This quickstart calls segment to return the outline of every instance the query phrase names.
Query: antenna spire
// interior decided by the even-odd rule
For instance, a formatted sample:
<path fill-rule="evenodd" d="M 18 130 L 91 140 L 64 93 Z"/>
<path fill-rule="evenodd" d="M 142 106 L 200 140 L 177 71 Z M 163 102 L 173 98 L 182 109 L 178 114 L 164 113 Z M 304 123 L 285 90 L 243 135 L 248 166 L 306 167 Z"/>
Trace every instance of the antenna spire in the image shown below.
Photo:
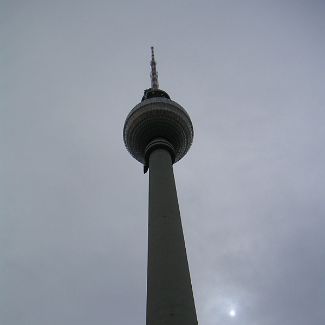
<path fill-rule="evenodd" d="M 156 69 L 156 63 L 154 55 L 154 47 L 151 47 L 151 64 L 150 62 L 151 68 L 151 88 L 154 89 L 159 89 L 158 77 L 158 73 Z"/>

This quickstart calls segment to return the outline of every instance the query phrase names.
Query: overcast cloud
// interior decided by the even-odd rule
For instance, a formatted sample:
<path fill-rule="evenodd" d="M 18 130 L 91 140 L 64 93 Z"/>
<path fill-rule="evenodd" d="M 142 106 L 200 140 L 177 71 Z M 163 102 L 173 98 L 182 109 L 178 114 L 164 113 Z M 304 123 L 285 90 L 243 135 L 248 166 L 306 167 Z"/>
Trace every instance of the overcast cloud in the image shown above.
<path fill-rule="evenodd" d="M 149 87 L 150 45 L 156 46 L 160 87 L 189 112 L 195 129 L 194 143 L 186 157 L 174 166 L 198 317 L 200 325 L 290 325 L 325 325 L 325 202 L 324 145 L 325 91 L 325 3 L 321 1 L 116 1 L 102 0 L 12 1 L 0 0 L 0 147 L 1 151 L 0 220 L 0 325 L 34 325 L 145 324 L 148 174 L 143 175 L 142 166 L 127 153 L 122 140 L 122 129 L 126 115 L 141 99 L 144 89 Z M 237 311 L 235 317 L 228 316 L 231 308 Z"/>

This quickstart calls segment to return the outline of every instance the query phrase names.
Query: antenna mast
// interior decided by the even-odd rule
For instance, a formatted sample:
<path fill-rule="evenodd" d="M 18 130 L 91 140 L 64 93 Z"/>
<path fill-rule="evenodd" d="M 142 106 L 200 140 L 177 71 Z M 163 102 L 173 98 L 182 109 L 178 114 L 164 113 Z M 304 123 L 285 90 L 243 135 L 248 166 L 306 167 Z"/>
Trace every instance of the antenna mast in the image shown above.
<path fill-rule="evenodd" d="M 151 88 L 154 89 L 159 89 L 158 77 L 158 73 L 156 69 L 156 63 L 154 55 L 154 47 L 151 47 L 151 64 L 150 62 L 151 68 Z"/>

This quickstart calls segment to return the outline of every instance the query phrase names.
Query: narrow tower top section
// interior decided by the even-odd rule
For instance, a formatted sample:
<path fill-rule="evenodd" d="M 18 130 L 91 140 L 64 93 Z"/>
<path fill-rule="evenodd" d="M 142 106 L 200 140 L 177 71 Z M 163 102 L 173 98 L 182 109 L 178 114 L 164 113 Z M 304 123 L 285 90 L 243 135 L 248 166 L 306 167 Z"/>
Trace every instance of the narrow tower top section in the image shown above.
<path fill-rule="evenodd" d="M 152 45 L 151 50 L 151 64 L 150 62 L 151 68 L 151 88 L 155 90 L 159 89 L 158 77 L 158 73 L 156 67 L 156 63 L 154 55 L 154 48 Z"/>
<path fill-rule="evenodd" d="M 154 47 L 151 47 L 151 61 L 150 63 L 151 67 L 151 71 L 150 75 L 151 79 L 151 88 L 144 90 L 144 94 L 142 98 L 142 101 L 152 98 L 161 97 L 165 98 L 170 99 L 169 95 L 164 91 L 160 89 L 159 90 L 158 75 L 154 53 Z"/>
<path fill-rule="evenodd" d="M 188 114 L 183 107 L 171 100 L 168 94 L 164 91 L 158 88 L 158 81 L 155 61 L 153 47 L 151 47 L 151 52 L 152 56 L 151 63 L 151 88 L 145 90 L 141 102 L 133 108 L 126 118 L 123 131 L 124 142 L 127 149 L 135 159 L 144 164 L 147 169 L 149 156 L 153 147 L 164 142 L 164 149 L 166 146 L 166 142 L 168 142 L 168 150 L 170 150 L 173 162 L 180 160 L 188 151 L 192 143 L 194 134 L 192 123 Z"/>

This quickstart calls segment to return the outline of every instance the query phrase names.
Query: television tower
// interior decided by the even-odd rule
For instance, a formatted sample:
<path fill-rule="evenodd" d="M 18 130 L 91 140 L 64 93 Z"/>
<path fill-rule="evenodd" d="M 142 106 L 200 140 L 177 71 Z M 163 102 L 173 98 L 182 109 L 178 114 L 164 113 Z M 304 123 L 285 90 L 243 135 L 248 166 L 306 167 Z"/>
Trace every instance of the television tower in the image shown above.
<path fill-rule="evenodd" d="M 154 50 L 151 46 L 151 88 L 145 90 L 142 101 L 131 110 L 126 119 L 123 132 L 124 143 L 130 154 L 144 166 L 144 174 L 149 168 L 149 211 L 148 236 L 147 293 L 146 325 L 197 325 L 197 319 L 188 264 L 176 189 L 173 171 L 173 164 L 180 160 L 188 151 L 193 141 L 193 127 L 189 116 L 183 107 L 171 100 L 168 94 L 159 88 Z"/>

